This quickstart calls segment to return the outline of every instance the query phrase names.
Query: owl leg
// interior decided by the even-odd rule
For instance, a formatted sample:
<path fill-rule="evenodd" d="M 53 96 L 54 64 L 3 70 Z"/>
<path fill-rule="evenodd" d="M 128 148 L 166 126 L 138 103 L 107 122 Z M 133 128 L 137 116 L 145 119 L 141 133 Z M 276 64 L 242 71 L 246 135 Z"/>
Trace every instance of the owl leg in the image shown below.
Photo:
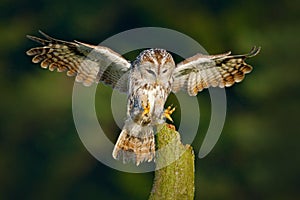
<path fill-rule="evenodd" d="M 167 109 L 164 110 L 164 117 L 165 117 L 172 122 L 173 122 L 173 118 L 172 120 L 171 115 L 175 110 L 175 107 L 172 108 L 172 104 L 171 106 L 168 106 Z"/>

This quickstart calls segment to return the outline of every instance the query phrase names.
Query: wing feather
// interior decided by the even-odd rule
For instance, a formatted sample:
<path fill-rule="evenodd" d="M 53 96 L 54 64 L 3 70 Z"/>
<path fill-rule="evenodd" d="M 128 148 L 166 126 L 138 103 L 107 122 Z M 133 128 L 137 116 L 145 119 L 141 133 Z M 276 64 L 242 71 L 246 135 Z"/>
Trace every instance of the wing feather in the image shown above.
<path fill-rule="evenodd" d="M 51 71 L 57 70 L 58 72 L 62 72 L 66 71 L 67 76 L 76 76 L 75 80 L 78 82 L 82 82 L 84 85 L 89 86 L 93 83 L 104 82 L 102 83 L 108 84 L 122 92 L 127 92 L 128 72 L 130 68 L 130 63 L 120 55 L 107 47 L 100 46 L 96 46 L 76 41 L 72 42 L 69 42 L 53 38 L 44 33 L 39 31 L 44 38 L 43 39 L 38 37 L 28 35 L 27 37 L 32 40 L 41 44 L 42 46 L 29 49 L 26 54 L 33 57 L 32 60 L 33 63 L 40 63 L 41 67 L 47 69 L 47 68 Z"/>
<path fill-rule="evenodd" d="M 231 55 L 231 52 L 215 55 L 208 55 L 198 54 L 185 60 L 177 65 L 174 72 L 173 76 L 174 80 L 172 88 L 172 92 L 178 92 L 179 90 L 183 90 L 187 91 L 190 96 L 195 96 L 199 92 L 206 88 L 213 87 L 229 87 L 236 83 L 241 82 L 244 78 L 246 74 L 252 72 L 252 66 L 251 66 L 245 62 L 245 59 L 252 57 L 258 54 L 260 50 L 260 47 L 253 47 L 251 51 L 247 54 L 241 55 Z"/>

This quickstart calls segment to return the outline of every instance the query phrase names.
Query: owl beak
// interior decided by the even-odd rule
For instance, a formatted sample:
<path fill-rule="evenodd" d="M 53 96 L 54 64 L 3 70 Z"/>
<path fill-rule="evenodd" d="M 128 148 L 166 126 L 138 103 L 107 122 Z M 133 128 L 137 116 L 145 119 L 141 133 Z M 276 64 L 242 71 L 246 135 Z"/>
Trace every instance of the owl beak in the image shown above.
<path fill-rule="evenodd" d="M 154 82 L 158 85 L 160 85 L 161 84 L 160 79 L 159 81 L 157 77 L 156 80 L 156 82 Z"/>

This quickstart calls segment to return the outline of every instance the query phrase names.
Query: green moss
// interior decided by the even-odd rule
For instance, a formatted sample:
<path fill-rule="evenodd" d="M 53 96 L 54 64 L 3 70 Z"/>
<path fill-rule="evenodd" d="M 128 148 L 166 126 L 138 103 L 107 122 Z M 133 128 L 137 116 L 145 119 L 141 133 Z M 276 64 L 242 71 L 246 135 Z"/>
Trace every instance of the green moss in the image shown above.
<path fill-rule="evenodd" d="M 164 124 L 159 130 L 156 136 L 157 153 L 156 158 L 156 168 L 153 186 L 149 199 L 151 200 L 166 199 L 170 199 L 174 200 L 181 199 L 185 199 L 189 200 L 194 198 L 194 153 L 192 147 L 189 145 L 183 145 L 180 140 L 180 136 L 178 132 L 170 125 Z"/>

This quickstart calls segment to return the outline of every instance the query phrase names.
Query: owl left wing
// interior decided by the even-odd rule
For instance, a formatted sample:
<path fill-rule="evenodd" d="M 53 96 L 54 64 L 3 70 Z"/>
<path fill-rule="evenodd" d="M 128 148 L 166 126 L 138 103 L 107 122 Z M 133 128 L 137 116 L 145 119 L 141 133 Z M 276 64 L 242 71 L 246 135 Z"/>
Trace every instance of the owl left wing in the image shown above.
<path fill-rule="evenodd" d="M 206 88 L 213 87 L 227 87 L 231 86 L 235 83 L 241 82 L 244 78 L 245 74 L 252 72 L 252 66 L 246 63 L 245 64 L 245 59 L 252 57 L 258 54 L 260 50 L 260 47 L 253 47 L 251 51 L 247 54 L 241 55 L 231 55 L 231 52 L 226 53 L 217 55 L 210 55 L 196 54 L 195 56 L 188 58 L 177 65 L 173 74 L 174 82 L 173 81 L 172 92 L 178 92 L 179 90 L 183 90 L 187 91 L 190 96 L 195 96 L 199 92 Z"/>
<path fill-rule="evenodd" d="M 28 56 L 33 56 L 32 61 L 34 63 L 40 63 L 41 67 L 52 71 L 56 70 L 60 72 L 66 71 L 68 76 L 76 76 L 75 80 L 78 82 L 82 82 L 85 86 L 89 86 L 93 83 L 103 82 L 104 83 L 112 86 L 122 92 L 127 92 L 127 86 L 128 72 L 130 68 L 130 63 L 120 55 L 107 47 L 91 45 L 76 41 L 72 42 L 69 42 L 53 38 L 40 31 L 40 32 L 44 37 L 44 39 L 33 36 L 26 36 L 30 39 L 43 45 L 44 46 L 32 48 L 26 52 Z"/>

